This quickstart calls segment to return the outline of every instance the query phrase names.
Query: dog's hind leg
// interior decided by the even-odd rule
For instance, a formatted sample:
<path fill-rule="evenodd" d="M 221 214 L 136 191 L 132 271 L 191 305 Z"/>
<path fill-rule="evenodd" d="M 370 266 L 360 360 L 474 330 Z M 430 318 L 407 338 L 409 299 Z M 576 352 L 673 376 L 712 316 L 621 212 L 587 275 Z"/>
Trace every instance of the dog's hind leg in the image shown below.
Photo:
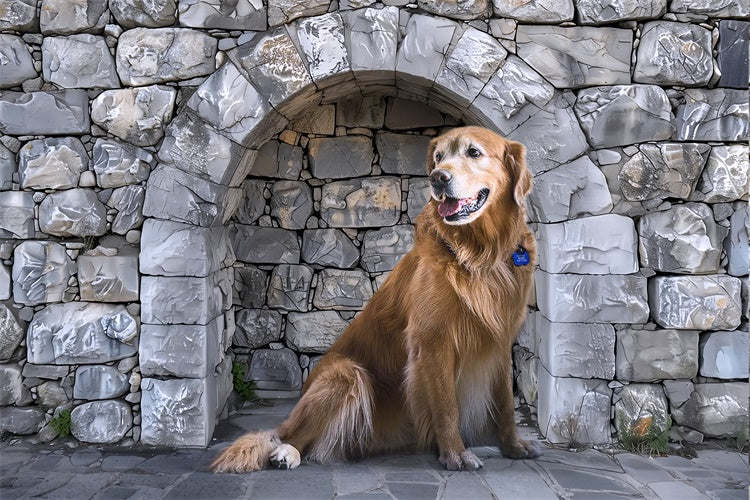
<path fill-rule="evenodd" d="M 219 473 L 239 473 L 259 470 L 268 467 L 271 454 L 281 443 L 275 430 L 248 433 L 235 440 L 232 444 L 221 452 L 211 465 L 211 469 Z"/>

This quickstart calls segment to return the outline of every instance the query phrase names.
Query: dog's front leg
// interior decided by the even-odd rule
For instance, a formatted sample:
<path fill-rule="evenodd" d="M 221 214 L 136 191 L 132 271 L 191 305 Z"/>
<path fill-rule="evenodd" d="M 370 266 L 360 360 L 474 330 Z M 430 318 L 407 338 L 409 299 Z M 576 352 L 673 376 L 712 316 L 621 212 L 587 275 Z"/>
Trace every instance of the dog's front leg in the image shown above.
<path fill-rule="evenodd" d="M 494 395 L 495 406 L 497 413 L 497 423 L 496 434 L 499 441 L 501 451 L 505 457 L 516 459 L 528 459 L 535 458 L 541 455 L 540 449 L 533 443 L 521 439 L 518 434 L 514 416 L 514 401 L 511 375 L 503 369 L 498 379 Z"/>

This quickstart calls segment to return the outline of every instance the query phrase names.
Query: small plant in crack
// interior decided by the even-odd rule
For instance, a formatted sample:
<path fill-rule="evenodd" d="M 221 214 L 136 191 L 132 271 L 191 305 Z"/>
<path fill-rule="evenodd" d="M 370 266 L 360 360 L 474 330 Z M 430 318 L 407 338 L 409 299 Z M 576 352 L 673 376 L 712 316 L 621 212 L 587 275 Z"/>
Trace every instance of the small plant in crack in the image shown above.
<path fill-rule="evenodd" d="M 50 422 L 52 429 L 56 431 L 58 435 L 62 437 L 66 437 L 71 435 L 71 411 L 67 409 L 58 412 L 54 415 Z"/>
<path fill-rule="evenodd" d="M 625 416 L 619 415 L 616 421 L 616 427 L 618 431 L 618 439 L 621 445 L 627 450 L 633 453 L 644 455 L 653 455 L 662 456 L 667 454 L 669 450 L 668 442 L 671 425 L 671 418 L 667 416 L 666 422 L 663 428 L 655 424 L 654 419 L 651 415 L 638 418 L 634 424 L 627 423 Z"/>
<path fill-rule="evenodd" d="M 235 391 L 243 400 L 252 401 L 257 399 L 255 392 L 256 387 L 253 381 L 246 381 L 247 368 L 245 364 L 235 361 L 232 365 L 233 387 Z"/>

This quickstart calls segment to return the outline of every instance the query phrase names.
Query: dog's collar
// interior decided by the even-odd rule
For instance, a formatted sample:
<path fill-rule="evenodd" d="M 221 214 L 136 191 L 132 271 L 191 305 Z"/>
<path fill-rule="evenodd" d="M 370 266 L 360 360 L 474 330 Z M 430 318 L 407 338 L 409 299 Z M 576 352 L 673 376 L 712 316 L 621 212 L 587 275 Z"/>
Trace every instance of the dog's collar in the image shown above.
<path fill-rule="evenodd" d="M 529 265 L 530 261 L 530 256 L 527 250 L 524 246 L 518 243 L 516 249 L 512 255 L 512 259 L 515 266 L 520 267 Z M 450 253 L 455 257 L 457 257 L 457 255 L 450 243 L 445 239 L 441 238 L 445 246 Z"/>

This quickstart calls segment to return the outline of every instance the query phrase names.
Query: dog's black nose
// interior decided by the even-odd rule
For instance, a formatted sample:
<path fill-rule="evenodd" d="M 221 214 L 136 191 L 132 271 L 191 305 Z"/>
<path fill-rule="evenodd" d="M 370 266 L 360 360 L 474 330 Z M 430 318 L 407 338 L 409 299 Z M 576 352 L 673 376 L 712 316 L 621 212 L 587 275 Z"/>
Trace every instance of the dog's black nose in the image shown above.
<path fill-rule="evenodd" d="M 429 178 L 430 182 L 434 188 L 445 188 L 451 181 L 453 176 L 448 170 L 440 169 L 436 169 L 430 174 Z"/>

